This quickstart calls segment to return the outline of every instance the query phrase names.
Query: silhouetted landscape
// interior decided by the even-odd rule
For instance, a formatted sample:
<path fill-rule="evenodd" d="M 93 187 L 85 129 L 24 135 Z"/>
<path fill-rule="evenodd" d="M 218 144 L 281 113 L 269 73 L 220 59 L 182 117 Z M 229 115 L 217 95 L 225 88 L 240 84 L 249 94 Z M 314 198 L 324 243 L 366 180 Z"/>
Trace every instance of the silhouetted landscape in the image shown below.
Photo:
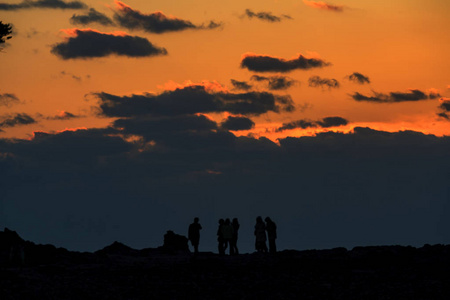
<path fill-rule="evenodd" d="M 7 299 L 450 299 L 450 245 L 426 245 L 420 248 L 405 246 L 384 246 L 356 247 L 350 250 L 339 248 L 323 250 L 284 250 L 275 254 L 263 253 L 243 254 L 231 256 L 205 252 L 194 255 L 187 247 L 187 239 L 176 245 L 167 245 L 167 240 L 161 247 L 135 250 L 117 241 L 95 252 L 75 252 L 49 245 L 39 245 L 22 239 L 16 232 L 6 229 L 0 235 L 0 299 Z"/>
<path fill-rule="evenodd" d="M 229 1 L 21 0 L 0 1 L 0 300 L 137 299 L 267 299 L 450 300 L 450 37 L 450 0 L 416 1 L 297 0 L 293 1 Z"/>

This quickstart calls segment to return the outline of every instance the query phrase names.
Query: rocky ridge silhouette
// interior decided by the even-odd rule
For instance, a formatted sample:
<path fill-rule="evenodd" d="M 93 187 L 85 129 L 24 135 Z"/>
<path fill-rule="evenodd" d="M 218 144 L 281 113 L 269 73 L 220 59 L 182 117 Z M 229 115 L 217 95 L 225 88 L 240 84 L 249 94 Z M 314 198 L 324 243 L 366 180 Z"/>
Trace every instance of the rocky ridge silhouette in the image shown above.
<path fill-rule="evenodd" d="M 384 246 L 356 247 L 351 250 L 340 248 L 324 250 L 285 250 L 274 254 L 242 254 L 234 256 L 222 256 L 212 253 L 191 254 L 188 250 L 162 247 L 137 250 L 116 242 L 94 253 L 70 251 L 50 245 L 37 245 L 32 242 L 23 240 L 16 232 L 6 229 L 0 235 L 0 299 L 180 299 L 428 299 L 450 299 L 450 245 L 426 245 L 420 248 L 405 246 Z"/>

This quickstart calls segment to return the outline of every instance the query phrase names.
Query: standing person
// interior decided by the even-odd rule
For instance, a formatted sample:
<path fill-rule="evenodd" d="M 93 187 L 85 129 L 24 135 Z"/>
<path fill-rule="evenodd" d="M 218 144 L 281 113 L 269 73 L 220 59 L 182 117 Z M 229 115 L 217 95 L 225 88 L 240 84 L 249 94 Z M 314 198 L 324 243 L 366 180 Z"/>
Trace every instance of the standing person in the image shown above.
<path fill-rule="evenodd" d="M 237 255 L 238 254 L 239 254 L 237 246 L 238 234 L 238 232 L 240 225 L 237 218 L 234 218 L 232 221 L 233 233 L 233 237 L 230 243 L 230 248 L 231 246 L 230 253 Z"/>
<path fill-rule="evenodd" d="M 276 234 L 277 227 L 275 223 L 268 217 L 265 218 L 266 224 L 266 229 L 269 242 L 269 252 L 272 253 L 276 253 L 276 245 L 275 241 L 277 237 L 277 232 Z"/>
<path fill-rule="evenodd" d="M 224 251 L 225 253 L 225 249 L 229 246 L 229 249 L 230 255 L 234 254 L 233 250 L 234 250 L 231 246 L 231 242 L 233 238 L 233 227 L 229 218 L 227 218 L 221 228 L 224 245 Z"/>
<path fill-rule="evenodd" d="M 197 216 L 195 219 L 194 217 L 194 222 L 191 224 L 190 224 L 188 232 L 188 238 L 191 242 L 191 243 L 194 248 L 194 253 L 197 254 L 198 252 L 198 248 L 200 237 L 200 231 L 202 228 L 202 227 L 199 223 L 199 219 Z"/>
<path fill-rule="evenodd" d="M 224 256 L 226 247 L 225 247 L 223 235 L 222 228 L 224 226 L 224 222 L 226 222 L 222 219 L 219 219 L 219 225 L 217 233 L 218 239 L 218 246 L 219 254 Z"/>
<path fill-rule="evenodd" d="M 256 239 L 255 243 L 255 247 L 258 252 L 262 252 L 265 253 L 267 252 L 266 239 L 266 231 L 265 224 L 261 216 L 256 217 L 256 223 L 254 233 Z"/>

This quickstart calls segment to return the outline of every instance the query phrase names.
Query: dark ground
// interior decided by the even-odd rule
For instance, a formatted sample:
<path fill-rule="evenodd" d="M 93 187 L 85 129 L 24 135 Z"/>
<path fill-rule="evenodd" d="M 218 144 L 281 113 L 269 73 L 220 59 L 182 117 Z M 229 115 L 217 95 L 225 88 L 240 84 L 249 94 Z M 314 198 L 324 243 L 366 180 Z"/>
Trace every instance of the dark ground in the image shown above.
<path fill-rule="evenodd" d="M 288 250 L 275 254 L 246 254 L 234 256 L 221 256 L 210 253 L 201 253 L 197 256 L 187 252 L 168 251 L 164 248 L 135 250 L 119 243 L 115 243 L 95 253 L 72 252 L 49 245 L 38 245 L 24 241 L 13 231 L 0 232 L 0 299 L 178 299 L 355 299 L 450 299 L 450 245 L 426 245 L 421 248 L 396 246 L 358 247 L 351 250 L 341 249 L 300 251 Z"/>

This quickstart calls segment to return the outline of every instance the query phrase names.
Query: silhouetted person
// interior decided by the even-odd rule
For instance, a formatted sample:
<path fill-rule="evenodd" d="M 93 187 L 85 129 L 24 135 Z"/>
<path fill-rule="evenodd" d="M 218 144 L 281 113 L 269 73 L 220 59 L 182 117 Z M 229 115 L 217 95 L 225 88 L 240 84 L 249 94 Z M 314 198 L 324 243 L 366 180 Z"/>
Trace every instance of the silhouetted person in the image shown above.
<path fill-rule="evenodd" d="M 256 220 L 256 223 L 254 233 L 256 239 L 255 244 L 255 248 L 258 252 L 262 252 L 266 253 L 267 252 L 266 239 L 266 231 L 265 224 L 262 218 L 263 217 L 258 216 Z"/>
<path fill-rule="evenodd" d="M 237 218 L 234 218 L 232 222 L 233 232 L 233 237 L 230 243 L 230 253 L 233 254 L 239 254 L 238 247 L 237 249 L 238 232 L 240 225 Z"/>
<path fill-rule="evenodd" d="M 220 255 L 224 255 L 225 253 L 226 245 L 225 245 L 223 236 L 222 227 L 223 227 L 225 222 L 223 219 L 219 219 L 219 225 L 217 233 L 218 239 L 218 250 Z"/>
<path fill-rule="evenodd" d="M 269 252 L 272 253 L 276 253 L 276 243 L 275 241 L 277 237 L 277 232 L 276 234 L 277 227 L 275 223 L 268 217 L 265 218 L 266 224 L 266 229 L 269 242 Z"/>
<path fill-rule="evenodd" d="M 202 227 L 199 223 L 199 219 L 197 216 L 195 219 L 194 217 L 194 222 L 191 224 L 190 224 L 188 232 L 188 238 L 191 242 L 191 243 L 194 248 L 194 253 L 196 254 L 198 253 L 198 249 L 200 237 L 200 231 L 202 228 Z"/>
<path fill-rule="evenodd" d="M 223 241 L 224 245 L 224 251 L 225 253 L 225 249 L 229 246 L 230 255 L 234 254 L 231 246 L 231 242 L 233 238 L 233 227 L 230 221 L 231 220 L 227 218 L 221 228 Z"/>

